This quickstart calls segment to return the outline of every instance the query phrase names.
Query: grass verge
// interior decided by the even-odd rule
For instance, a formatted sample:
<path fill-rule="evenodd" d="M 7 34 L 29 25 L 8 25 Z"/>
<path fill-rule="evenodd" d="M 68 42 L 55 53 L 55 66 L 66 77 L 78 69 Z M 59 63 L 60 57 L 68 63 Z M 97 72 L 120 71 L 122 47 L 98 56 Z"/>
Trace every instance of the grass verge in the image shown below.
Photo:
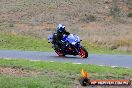
<path fill-rule="evenodd" d="M 26 36 L 16 35 L 4 33 L 0 33 L 0 49 L 10 49 L 23 50 L 27 50 L 42 51 L 51 51 L 52 50 L 51 46 L 46 39 L 41 39 L 29 36 Z"/>
<path fill-rule="evenodd" d="M 34 76 L 20 76 L 12 75 L 0 74 L 0 88 L 70 88 L 70 87 L 72 88 L 75 83 L 81 75 L 81 71 L 82 65 L 73 64 L 69 63 L 48 62 L 44 61 L 33 61 L 18 59 L 20 60 L 16 60 L 14 59 L 10 60 L 2 59 L 1 57 L 0 62 L 0 67 L 3 67 L 8 68 L 6 67 L 21 69 L 31 71 L 39 72 L 40 73 Z M 118 68 L 104 67 L 92 65 L 85 65 L 87 64 L 83 65 L 84 69 L 88 71 L 89 73 L 89 78 L 94 79 L 131 79 L 132 77 L 132 69 L 130 68 Z"/>
<path fill-rule="evenodd" d="M 48 43 L 48 42 L 45 38 L 43 39 L 38 38 L 34 37 L 28 36 L 15 35 L 6 33 L 0 33 L 0 49 L 9 49 L 22 50 L 26 50 L 41 51 L 53 51 L 53 49 L 51 47 L 52 45 Z M 110 50 L 106 48 L 102 48 L 99 46 L 92 44 L 89 43 L 85 41 L 82 42 L 82 43 L 89 52 L 90 53 L 94 53 L 109 54 L 129 54 L 131 53 L 127 53 L 115 50 Z"/>
<path fill-rule="evenodd" d="M 83 41 L 82 44 L 83 45 L 84 45 L 87 50 L 91 53 L 102 54 L 125 54 L 132 55 L 132 53 L 129 53 L 124 51 L 120 51 L 116 49 L 112 50 L 107 48 L 106 47 L 95 44 L 92 44 L 87 41 Z"/>

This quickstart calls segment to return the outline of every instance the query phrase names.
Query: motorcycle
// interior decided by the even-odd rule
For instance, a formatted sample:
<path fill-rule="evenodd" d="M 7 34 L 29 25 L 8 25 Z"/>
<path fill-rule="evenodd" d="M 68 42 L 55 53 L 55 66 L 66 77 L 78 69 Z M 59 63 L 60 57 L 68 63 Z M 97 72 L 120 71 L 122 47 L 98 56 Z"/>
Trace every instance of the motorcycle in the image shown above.
<path fill-rule="evenodd" d="M 51 43 L 55 46 L 53 48 L 55 51 L 59 56 L 72 55 L 76 56 L 77 55 L 81 56 L 83 58 L 87 58 L 88 57 L 88 53 L 87 50 L 79 43 L 83 40 L 80 40 L 79 36 L 78 36 L 74 34 L 70 34 L 68 35 L 63 35 L 62 41 L 64 42 L 66 49 L 65 47 L 65 52 L 63 49 L 62 51 L 63 46 L 62 45 L 61 49 L 57 47 L 57 45 L 55 45 L 52 43 L 53 39 L 53 35 L 49 35 L 48 38 L 49 43 Z"/>

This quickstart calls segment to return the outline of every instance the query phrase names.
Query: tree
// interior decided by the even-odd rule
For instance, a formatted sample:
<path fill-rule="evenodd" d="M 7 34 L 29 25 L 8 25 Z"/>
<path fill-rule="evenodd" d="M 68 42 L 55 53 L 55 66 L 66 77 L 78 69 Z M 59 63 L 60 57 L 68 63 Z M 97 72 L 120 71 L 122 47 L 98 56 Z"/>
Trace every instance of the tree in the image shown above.
<path fill-rule="evenodd" d="M 119 0 L 112 0 L 112 4 L 111 11 L 110 12 L 114 19 L 118 20 L 119 18 L 120 9 L 119 8 L 117 2 Z"/>

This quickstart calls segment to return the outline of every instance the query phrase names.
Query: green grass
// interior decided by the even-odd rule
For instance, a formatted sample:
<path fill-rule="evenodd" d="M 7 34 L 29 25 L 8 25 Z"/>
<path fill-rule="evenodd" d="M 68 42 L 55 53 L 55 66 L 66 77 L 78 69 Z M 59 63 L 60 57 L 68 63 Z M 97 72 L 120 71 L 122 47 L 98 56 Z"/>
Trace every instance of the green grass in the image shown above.
<path fill-rule="evenodd" d="M 40 72 L 40 74 L 33 76 L 22 76 L 10 75 L 0 74 L 0 88 L 66 88 L 73 87 L 75 81 L 79 81 L 78 80 L 81 76 L 81 71 L 82 65 L 73 64 L 69 63 L 48 62 L 44 61 L 37 61 L 21 60 L 23 59 L 17 60 L 12 60 L 0 59 L 0 67 L 9 67 L 18 69 L 22 69 L 31 71 L 35 71 Z M 103 67 L 99 66 L 91 65 L 85 65 L 87 64 L 83 65 L 84 69 L 89 72 L 89 78 L 94 79 L 128 79 L 132 78 L 132 69 L 120 68 Z"/>
<path fill-rule="evenodd" d="M 29 36 L 14 35 L 5 33 L 0 33 L 0 49 L 9 49 L 24 50 L 28 50 L 43 51 L 51 51 L 52 50 L 51 46 L 46 39 L 42 39 L 36 38 Z"/>
<path fill-rule="evenodd" d="M 62 80 L 56 77 L 51 76 L 53 77 L 52 78 L 48 76 L 44 76 L 30 77 L 22 77 L 10 76 L 0 75 L 0 84 L 1 82 L 0 88 L 69 88 L 69 86 L 68 86 L 70 82 L 67 81 L 71 81 L 66 79 L 64 80 Z M 68 82 L 65 82 L 66 81 Z"/>
<path fill-rule="evenodd" d="M 126 51 L 122 52 L 124 51 L 115 50 L 111 50 L 103 46 L 100 46 L 96 44 L 92 44 L 87 41 L 83 41 L 82 44 L 83 45 L 84 45 L 87 50 L 91 53 L 102 54 L 125 54 L 132 55 L 132 53 L 124 52 Z"/>

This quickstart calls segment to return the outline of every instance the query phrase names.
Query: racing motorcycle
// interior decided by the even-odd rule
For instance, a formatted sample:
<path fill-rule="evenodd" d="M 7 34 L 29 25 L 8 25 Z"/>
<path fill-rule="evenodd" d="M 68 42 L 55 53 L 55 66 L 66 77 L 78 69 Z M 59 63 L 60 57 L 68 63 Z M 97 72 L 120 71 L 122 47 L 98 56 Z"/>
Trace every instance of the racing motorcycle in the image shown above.
<path fill-rule="evenodd" d="M 64 41 L 65 47 L 66 45 L 65 51 L 57 47 L 57 45 L 55 45 L 51 42 L 53 41 L 53 35 L 49 35 L 48 38 L 49 43 L 52 43 L 53 44 L 54 48 L 53 46 L 54 51 L 60 56 L 71 55 L 77 56 L 76 55 L 82 56 L 80 57 L 84 58 L 87 58 L 88 57 L 88 53 L 87 50 L 79 43 L 83 40 L 80 40 L 79 36 L 78 36 L 74 34 L 70 34 L 68 35 L 64 35 L 62 39 L 63 43 Z M 63 48 L 62 46 L 61 48 Z"/>

